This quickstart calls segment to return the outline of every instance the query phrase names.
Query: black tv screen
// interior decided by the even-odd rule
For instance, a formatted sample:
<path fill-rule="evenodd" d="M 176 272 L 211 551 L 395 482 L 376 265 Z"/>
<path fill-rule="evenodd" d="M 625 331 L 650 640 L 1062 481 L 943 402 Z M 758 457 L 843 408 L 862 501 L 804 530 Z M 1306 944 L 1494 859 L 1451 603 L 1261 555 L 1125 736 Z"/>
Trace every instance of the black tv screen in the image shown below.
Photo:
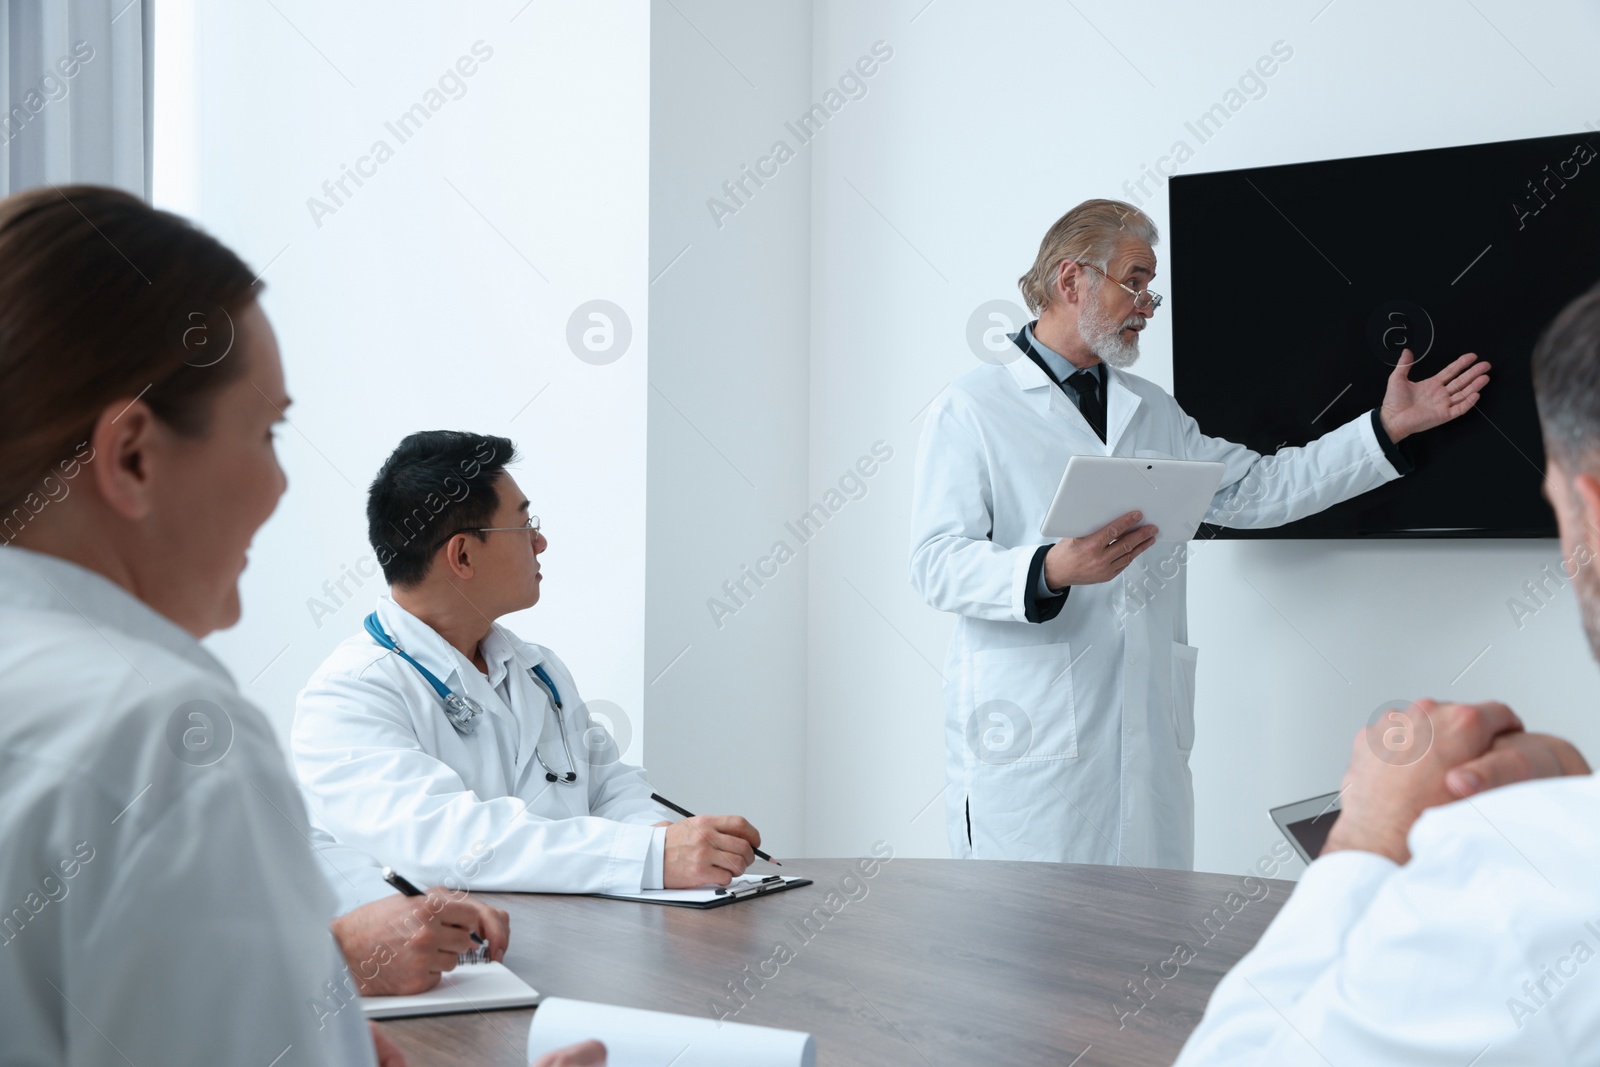
<path fill-rule="evenodd" d="M 1416 464 L 1412 474 L 1310 517 L 1265 531 L 1206 528 L 1197 536 L 1301 538 L 1396 537 L 1554 537 L 1554 517 L 1540 493 L 1544 456 L 1531 386 L 1530 356 L 1539 333 L 1561 309 L 1600 278 L 1600 136 L 1581 134 L 1179 176 L 1170 179 L 1170 245 L 1175 397 L 1205 433 L 1237 441 L 1264 453 L 1309 441 L 1378 405 L 1402 347 L 1418 356 L 1412 379 L 1429 377 L 1465 351 L 1492 363 L 1491 379 L 1476 408 L 1453 422 L 1404 441 Z"/>

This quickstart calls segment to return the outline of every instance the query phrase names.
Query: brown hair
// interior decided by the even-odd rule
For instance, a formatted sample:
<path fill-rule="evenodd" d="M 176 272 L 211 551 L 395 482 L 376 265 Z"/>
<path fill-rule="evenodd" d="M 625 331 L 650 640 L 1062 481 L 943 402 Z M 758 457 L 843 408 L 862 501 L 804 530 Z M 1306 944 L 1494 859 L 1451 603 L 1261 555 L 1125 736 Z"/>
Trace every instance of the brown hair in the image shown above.
<path fill-rule="evenodd" d="M 106 187 L 73 185 L 29 190 L 0 200 L 0 510 L 10 509 L 86 442 L 100 413 L 114 400 L 141 396 L 161 420 L 183 435 L 200 437 L 207 431 L 211 396 L 241 372 L 241 360 L 225 358 L 233 339 L 233 316 L 257 296 L 250 269 L 233 252 L 180 217 L 153 208 L 128 193 Z"/>
<path fill-rule="evenodd" d="M 1088 262 L 1105 270 L 1124 236 L 1133 236 L 1152 246 L 1159 242 L 1159 231 L 1152 219 L 1138 208 L 1124 202 L 1105 199 L 1092 199 L 1077 205 L 1054 223 L 1043 238 L 1034 264 L 1017 282 L 1030 311 L 1037 315 L 1049 305 L 1057 271 L 1064 260 Z M 1092 289 L 1098 287 L 1099 275 L 1091 275 L 1089 283 Z"/>

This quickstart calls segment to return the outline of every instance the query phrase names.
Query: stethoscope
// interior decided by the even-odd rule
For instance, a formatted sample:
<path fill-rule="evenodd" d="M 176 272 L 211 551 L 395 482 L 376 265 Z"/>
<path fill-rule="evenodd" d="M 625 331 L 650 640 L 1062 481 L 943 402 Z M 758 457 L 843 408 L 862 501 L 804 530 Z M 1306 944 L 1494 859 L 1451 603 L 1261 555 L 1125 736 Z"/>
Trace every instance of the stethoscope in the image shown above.
<path fill-rule="evenodd" d="M 378 645 L 397 654 L 413 666 L 430 685 L 442 701 L 446 717 L 459 734 L 467 736 L 474 732 L 478 719 L 484 712 L 482 705 L 472 697 L 456 694 L 430 671 L 402 648 L 383 629 L 375 610 L 366 617 L 363 626 Z M 578 778 L 568 739 L 568 732 L 559 691 L 541 663 L 530 666 L 530 676 L 536 677 L 548 691 L 554 707 L 563 749 L 570 770 L 560 775 L 548 766 L 535 743 L 534 755 L 545 772 L 547 783 L 575 784 Z"/>

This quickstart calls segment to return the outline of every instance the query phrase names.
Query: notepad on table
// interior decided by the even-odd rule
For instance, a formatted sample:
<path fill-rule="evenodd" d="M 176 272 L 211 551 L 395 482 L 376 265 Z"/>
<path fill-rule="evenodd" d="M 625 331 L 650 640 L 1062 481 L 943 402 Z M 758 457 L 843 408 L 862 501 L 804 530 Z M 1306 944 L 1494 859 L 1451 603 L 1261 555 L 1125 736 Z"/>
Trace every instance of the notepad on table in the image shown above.
<path fill-rule="evenodd" d="M 540 998 L 538 992 L 498 961 L 462 965 L 443 974 L 439 985 L 423 993 L 409 995 L 362 997 L 361 1004 L 366 1017 L 377 1019 L 524 1007 L 536 1004 Z"/>
<path fill-rule="evenodd" d="M 747 875 L 734 877 L 727 886 L 706 885 L 692 888 L 643 890 L 635 893 L 593 894 L 605 898 L 698 908 L 708 908 L 812 884 L 812 880 L 798 877 Z"/>
<path fill-rule="evenodd" d="M 814 1067 L 816 1058 L 815 1040 L 810 1033 L 722 1021 L 708 1017 L 690 1016 L 551 997 L 541 1002 L 531 1023 L 526 1058 L 531 1061 L 544 1054 L 592 1038 L 606 1044 L 608 1067 Z"/>

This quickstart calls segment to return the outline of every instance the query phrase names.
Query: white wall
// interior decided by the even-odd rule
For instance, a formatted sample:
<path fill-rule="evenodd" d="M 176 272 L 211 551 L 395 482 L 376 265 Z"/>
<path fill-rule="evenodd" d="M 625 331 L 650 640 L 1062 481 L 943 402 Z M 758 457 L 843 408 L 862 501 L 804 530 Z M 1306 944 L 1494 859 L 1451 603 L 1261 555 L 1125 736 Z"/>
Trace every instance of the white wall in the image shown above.
<path fill-rule="evenodd" d="M 766 156 L 788 117 L 808 106 L 810 3 L 801 0 L 745 5 L 718 0 L 674 0 L 652 6 L 650 208 L 651 344 L 646 575 L 645 704 L 650 721 L 649 771 L 663 794 L 698 812 L 738 812 L 751 818 L 780 857 L 805 852 L 806 578 L 810 556 L 783 527 L 807 507 L 810 182 L 806 155 L 763 168 L 775 174 L 734 203 L 721 188 Z M 770 554 L 777 539 L 790 540 L 797 554 L 780 565 Z M 745 591 L 728 595 L 722 584 L 743 580 Z M 712 197 L 727 205 L 732 215 L 706 207 Z M 748 579 L 745 567 L 771 572 Z"/>
<path fill-rule="evenodd" d="M 508 620 L 525 637 L 555 647 L 582 681 L 585 699 L 612 701 L 634 729 L 633 757 L 642 751 L 645 424 L 646 404 L 649 10 L 643 2 L 323 5 L 299 0 L 247 5 L 204 1 L 168 9 L 157 43 L 157 97 L 169 103 L 158 131 L 156 201 L 194 216 L 266 275 L 264 305 L 278 332 L 294 406 L 279 449 L 291 489 L 256 541 L 243 583 L 245 621 L 209 642 L 280 730 L 287 728 L 296 691 L 336 642 L 354 632 L 384 586 L 375 576 L 331 599 L 322 584 L 371 565 L 364 520 L 365 488 L 382 460 L 404 434 L 424 428 L 469 429 L 511 436 L 524 456 L 513 470 L 550 537 L 541 604 Z M 598 297 L 619 304 L 631 319 L 631 347 L 607 366 L 581 360 L 566 344 L 568 319 L 580 304 Z M 493 53 L 405 144 L 384 127 L 417 101 L 479 40 Z M 335 213 L 314 222 L 306 201 L 369 153 L 380 138 L 395 151 Z M 314 622 L 311 597 L 336 609 Z"/>
<path fill-rule="evenodd" d="M 1031 262 L 1044 229 L 1067 208 L 1090 196 L 1128 197 L 1123 189 L 1279 39 L 1294 55 L 1184 168 L 1184 173 L 1569 132 L 1600 120 L 1593 54 L 1600 41 L 1600 15 L 1575 0 L 1545 3 L 1537 20 L 1510 0 L 1394 5 L 1371 0 L 1127 5 L 1035 2 L 865 5 L 829 0 L 817 4 L 813 75 L 821 85 L 878 37 L 894 45 L 894 60 L 818 144 L 813 179 L 811 482 L 819 486 L 877 437 L 892 443 L 896 457 L 816 545 L 810 565 L 807 845 L 816 854 L 855 854 L 883 836 L 905 854 L 946 855 L 939 803 L 925 807 L 942 786 L 938 671 L 952 621 L 919 602 L 906 581 L 906 518 L 919 413 L 942 384 L 975 365 L 964 338 L 969 314 L 990 298 L 1018 299 L 1014 280 Z M 1190 638 L 1198 644 L 1197 867 L 1239 871 L 1274 844 L 1267 806 L 1337 787 L 1354 730 L 1383 701 L 1419 696 L 1506 699 L 1536 727 L 1568 735 L 1592 755 L 1600 750 L 1600 683 L 1588 658 L 1570 589 L 1519 632 L 1504 602 L 1558 554 L 1554 542 L 1236 542 L 1206 546 L 1190 566 Z M 1139 373 L 1171 388 L 1171 338 L 1164 311 L 1145 334 Z M 1297 328 L 1293 306 L 1262 307 L 1291 353 Z M 1165 270 L 1156 285 L 1182 314 L 1183 279 Z M 1166 190 L 1144 205 L 1166 231 Z M 1404 255 L 1403 215 L 1394 247 L 1378 254 Z"/>
<path fill-rule="evenodd" d="M 319 628 L 306 602 L 368 554 L 361 515 L 365 483 L 401 434 L 430 425 L 509 433 L 527 456 L 517 471 L 552 537 L 543 603 L 515 626 L 562 651 L 592 698 L 617 702 L 660 789 L 697 808 L 748 812 L 780 854 L 852 855 L 885 838 L 903 855 L 945 855 L 939 674 L 951 621 L 917 600 L 906 579 L 906 515 L 921 412 L 944 383 L 973 366 L 967 320 L 984 301 L 1009 299 L 1047 224 L 1085 197 L 1116 196 L 1278 39 L 1295 55 L 1184 169 L 1197 171 L 1557 133 L 1595 123 L 1597 15 L 1575 0 L 1551 2 L 1535 26 L 1510 0 L 1389 6 L 1370 0 L 1144 5 L 801 0 L 750 7 L 721 0 L 439 7 L 254 5 L 178 0 L 161 6 L 157 199 L 193 214 L 267 272 L 266 306 L 279 331 L 297 404 L 282 448 L 293 488 L 259 538 L 245 582 L 246 622 L 211 642 L 282 729 L 297 687 L 379 591 L 371 578 Z M 1583 711 L 1600 696 L 1568 590 L 1519 631 L 1505 603 L 1557 553 L 1552 542 L 1219 542 L 1197 553 L 1190 573 L 1191 639 L 1199 644 L 1198 866 L 1238 871 L 1274 844 L 1266 807 L 1336 786 L 1353 730 L 1382 701 L 1419 695 L 1506 698 L 1532 722 L 1600 752 L 1600 728 Z M 338 213 L 314 225 L 305 204 L 479 38 L 495 55 Z M 609 366 L 579 360 L 564 341 L 569 315 L 592 298 L 619 304 L 632 325 L 632 347 Z M 787 127 L 880 40 L 894 53 L 806 145 Z M 880 441 L 894 454 L 803 543 L 787 528 Z M 780 141 L 796 153 L 736 204 L 721 190 Z M 1141 374 L 1171 385 L 1166 313 L 1145 333 Z M 767 559 L 782 540 L 796 555 L 734 601 L 721 587 Z M 1273 313 L 1290 352 L 1297 324 L 1291 308 Z M 1181 308 L 1183 280 L 1165 271 L 1159 287 Z M 1145 204 L 1165 229 L 1165 192 Z M 710 197 L 738 210 L 713 219 Z M 738 610 L 713 620 L 709 599 Z"/>

